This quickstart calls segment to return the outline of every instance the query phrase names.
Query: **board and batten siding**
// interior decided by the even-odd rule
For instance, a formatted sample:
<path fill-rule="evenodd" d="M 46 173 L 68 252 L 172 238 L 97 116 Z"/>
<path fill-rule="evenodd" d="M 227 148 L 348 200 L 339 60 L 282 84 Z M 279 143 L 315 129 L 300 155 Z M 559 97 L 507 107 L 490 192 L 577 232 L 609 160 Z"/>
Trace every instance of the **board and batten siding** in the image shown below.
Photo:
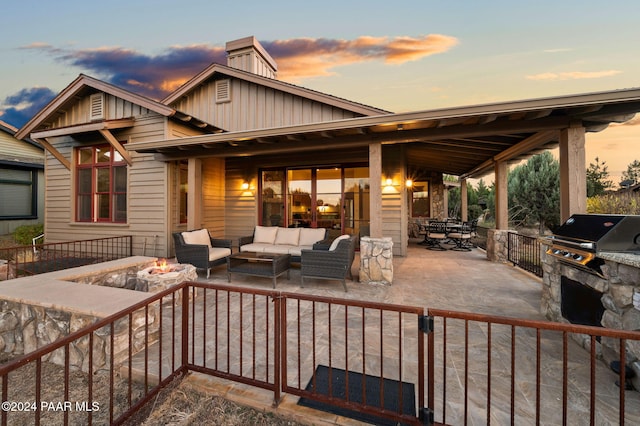
<path fill-rule="evenodd" d="M 81 223 L 75 221 L 75 177 L 74 166 L 70 172 L 56 158 L 46 153 L 47 185 L 45 193 L 46 207 L 45 229 L 47 242 L 58 242 L 128 235 L 133 235 L 133 254 L 163 257 L 167 255 L 169 247 L 168 212 L 167 204 L 168 164 L 154 159 L 153 154 L 142 154 L 130 152 L 133 163 L 128 169 L 128 222 L 124 224 Z M 164 137 L 166 129 L 166 118 L 153 113 L 143 117 L 136 117 L 136 125 L 132 128 L 113 132 L 116 139 L 123 141 L 160 140 Z M 74 164 L 74 148 L 88 144 L 78 142 L 69 137 L 50 139 L 57 150 Z M 106 141 L 97 136 L 91 144 L 106 143 Z"/>
<path fill-rule="evenodd" d="M 145 116 L 151 113 L 148 109 L 118 97 L 104 93 L 104 120 L 113 120 L 125 118 Z M 90 95 L 86 95 L 77 100 L 77 102 L 65 107 L 65 113 L 57 116 L 51 123 L 50 128 L 58 128 L 71 126 L 88 123 L 89 121 L 91 106 L 90 99 Z"/>
<path fill-rule="evenodd" d="M 238 131 L 294 125 L 336 120 L 358 117 L 355 113 L 298 96 L 238 79 L 231 79 L 231 101 L 216 103 L 215 88 L 215 81 L 210 81 L 195 89 L 187 96 L 178 100 L 170 106 L 228 131 Z"/>

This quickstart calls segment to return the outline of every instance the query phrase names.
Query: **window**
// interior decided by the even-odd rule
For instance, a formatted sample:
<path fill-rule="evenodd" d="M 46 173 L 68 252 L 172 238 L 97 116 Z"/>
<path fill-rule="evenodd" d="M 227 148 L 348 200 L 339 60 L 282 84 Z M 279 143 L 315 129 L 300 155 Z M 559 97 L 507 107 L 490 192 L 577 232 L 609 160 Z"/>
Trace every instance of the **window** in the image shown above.
<path fill-rule="evenodd" d="M 418 181 L 413 183 L 413 188 L 411 204 L 411 217 L 430 217 L 429 181 Z"/>
<path fill-rule="evenodd" d="M 127 168 L 124 159 L 112 146 L 105 145 L 81 148 L 77 150 L 76 215 L 76 220 L 80 222 L 92 222 L 125 223 L 127 219 Z"/>
<path fill-rule="evenodd" d="M 7 166 L 0 166 L 0 201 L 0 219 L 10 219 L 33 218 L 37 217 L 37 170 L 25 168 L 11 168 Z"/>

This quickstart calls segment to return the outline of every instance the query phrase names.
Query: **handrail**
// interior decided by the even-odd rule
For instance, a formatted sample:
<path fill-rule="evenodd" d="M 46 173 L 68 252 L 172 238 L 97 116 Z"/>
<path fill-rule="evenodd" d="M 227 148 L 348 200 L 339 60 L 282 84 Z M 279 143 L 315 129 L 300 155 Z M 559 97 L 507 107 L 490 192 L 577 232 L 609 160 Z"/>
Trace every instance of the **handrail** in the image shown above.
<path fill-rule="evenodd" d="M 129 235 L 121 236 L 40 244 L 7 247 L 0 249 L 0 258 L 8 261 L 4 279 L 8 279 L 26 275 L 35 275 L 78 266 L 123 258 L 132 256 L 133 250 L 133 237 Z"/>

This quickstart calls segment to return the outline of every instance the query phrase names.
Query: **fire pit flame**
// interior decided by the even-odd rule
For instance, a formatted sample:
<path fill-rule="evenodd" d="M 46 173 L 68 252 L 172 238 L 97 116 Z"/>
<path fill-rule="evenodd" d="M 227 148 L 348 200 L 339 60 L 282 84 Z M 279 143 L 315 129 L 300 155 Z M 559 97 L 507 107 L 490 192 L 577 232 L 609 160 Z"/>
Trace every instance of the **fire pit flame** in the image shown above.
<path fill-rule="evenodd" d="M 153 274 L 158 274 L 172 272 L 174 269 L 173 265 L 169 264 L 166 259 L 160 259 L 155 262 L 155 266 L 153 268 L 151 272 Z"/>

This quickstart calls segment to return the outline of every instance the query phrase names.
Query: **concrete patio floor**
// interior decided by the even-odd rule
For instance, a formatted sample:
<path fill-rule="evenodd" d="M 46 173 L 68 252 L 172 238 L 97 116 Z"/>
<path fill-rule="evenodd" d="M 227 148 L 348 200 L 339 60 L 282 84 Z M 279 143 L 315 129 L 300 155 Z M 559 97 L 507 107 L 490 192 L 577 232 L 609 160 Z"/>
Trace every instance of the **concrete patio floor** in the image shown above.
<path fill-rule="evenodd" d="M 289 281 L 285 276 L 278 278 L 276 290 L 287 292 L 459 311 L 545 321 L 539 310 L 542 283 L 540 279 L 512 266 L 488 261 L 483 250 L 475 249 L 471 252 L 431 251 L 413 242 L 409 247 L 407 257 L 394 257 L 394 283 L 388 286 L 357 283 L 359 260 L 357 256 L 352 268 L 356 281 L 347 281 L 348 292 L 345 293 L 340 282 L 323 280 L 305 280 L 305 288 L 300 288 L 299 267 L 293 266 Z M 275 410 L 272 406 L 273 392 L 199 374 L 192 374 L 186 379 L 201 389 L 262 410 L 270 410 L 311 424 L 360 424 L 349 419 L 298 406 L 296 396 L 284 394 L 282 401 Z M 502 338 L 501 334 L 508 335 L 507 329 L 493 332 L 491 384 L 494 401 L 504 400 L 491 409 L 490 418 L 492 424 L 509 424 L 509 402 L 510 381 L 507 377 L 511 355 L 510 339 Z M 525 373 L 518 373 L 516 396 L 518 407 L 516 424 L 534 424 L 535 400 L 535 349 L 526 344 L 518 348 L 516 355 L 518 366 Z M 448 424 L 463 424 L 461 401 L 462 365 L 461 341 L 452 337 L 448 349 L 446 373 L 448 383 L 446 407 Z M 614 384 L 616 376 L 600 361 L 598 371 L 598 424 L 617 424 L 617 397 L 619 390 Z M 546 424 L 561 423 L 561 377 L 551 366 L 557 367 L 559 361 L 553 359 L 543 370 L 543 399 L 549 399 L 559 409 Z M 487 417 L 482 390 L 487 377 L 478 366 L 479 373 L 469 378 L 476 391 L 470 391 L 468 424 L 487 424 Z M 569 403 L 573 405 L 569 424 L 588 424 L 588 394 L 581 391 L 573 391 Z M 588 353 L 571 340 L 573 354 L 569 364 L 572 373 L 589 377 Z M 231 285 L 272 290 L 272 279 L 233 274 Z M 631 391 L 626 393 L 627 410 L 634 422 L 640 422 L 640 399 L 637 392 Z M 212 270 L 209 280 L 202 272 L 198 281 L 228 285 L 225 266 Z M 562 341 L 556 338 L 543 338 L 544 354 L 562 354 Z M 481 367 L 486 357 L 484 348 L 470 347 L 470 355 Z M 486 337 L 486 326 L 472 326 L 469 334 Z M 436 388 L 436 407 L 441 409 L 443 405 Z M 580 388 L 589 384 L 573 383 Z M 451 335 L 459 335 L 455 328 Z"/>

